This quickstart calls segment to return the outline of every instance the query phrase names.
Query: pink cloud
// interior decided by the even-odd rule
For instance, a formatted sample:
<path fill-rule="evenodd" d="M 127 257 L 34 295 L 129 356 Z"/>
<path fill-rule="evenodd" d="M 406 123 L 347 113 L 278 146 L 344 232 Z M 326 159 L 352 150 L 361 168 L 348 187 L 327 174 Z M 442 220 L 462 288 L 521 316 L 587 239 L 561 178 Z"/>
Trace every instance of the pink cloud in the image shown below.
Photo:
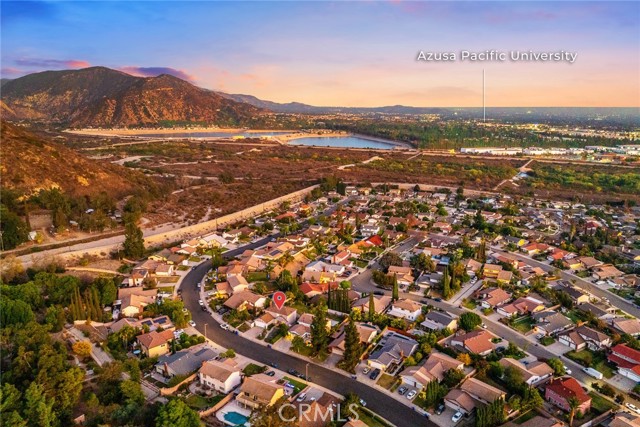
<path fill-rule="evenodd" d="M 195 82 L 196 78 L 195 76 L 187 73 L 186 71 L 172 68 L 170 67 L 146 67 L 128 66 L 117 68 L 121 71 L 135 76 L 144 77 L 153 77 L 165 74 L 171 75 L 180 79 L 188 81 L 192 83 Z"/>
<path fill-rule="evenodd" d="M 39 58 L 21 58 L 14 61 L 17 65 L 29 67 L 48 68 L 60 69 L 71 68 L 75 69 L 82 68 L 90 67 L 91 65 L 88 61 L 75 59 L 61 60 L 57 59 Z"/>

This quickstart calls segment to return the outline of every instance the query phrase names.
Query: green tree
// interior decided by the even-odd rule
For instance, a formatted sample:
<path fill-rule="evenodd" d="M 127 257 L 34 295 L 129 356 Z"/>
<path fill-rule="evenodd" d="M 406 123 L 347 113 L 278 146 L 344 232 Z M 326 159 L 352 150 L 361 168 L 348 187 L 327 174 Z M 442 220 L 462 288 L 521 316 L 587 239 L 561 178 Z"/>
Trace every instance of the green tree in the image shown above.
<path fill-rule="evenodd" d="M 0 229 L 2 230 L 2 234 L 0 235 L 2 250 L 6 250 L 13 249 L 20 244 L 27 241 L 29 229 L 26 223 L 15 213 L 9 210 L 4 204 L 0 204 Z"/>
<path fill-rule="evenodd" d="M 573 421 L 577 410 L 580 405 L 579 401 L 576 397 L 572 396 L 567 401 L 568 404 L 570 409 L 569 416 L 569 425 L 570 427 L 573 425 Z"/>
<path fill-rule="evenodd" d="M 100 297 L 100 302 L 103 306 L 112 304 L 116 300 L 117 296 L 117 288 L 114 282 L 113 278 L 103 277 L 99 277 L 94 281 L 93 285 L 97 287 L 99 291 Z"/>
<path fill-rule="evenodd" d="M 11 325 L 26 324 L 34 320 L 35 316 L 30 305 L 23 301 L 19 300 L 11 300 L 0 296 L 0 323 L 4 327 Z"/>
<path fill-rule="evenodd" d="M 564 364 L 557 358 L 552 358 L 547 361 L 547 363 L 554 371 L 554 375 L 558 376 L 562 376 L 566 373 L 565 371 Z"/>
<path fill-rule="evenodd" d="M 471 312 L 465 312 L 460 316 L 459 320 L 459 324 L 461 328 L 468 332 L 474 330 L 483 322 L 478 314 Z"/>
<path fill-rule="evenodd" d="M 24 413 L 29 427 L 53 427 L 56 423 L 56 416 L 53 408 L 55 403 L 53 399 L 48 398 L 45 394 L 44 387 L 36 382 L 32 382 L 27 389 L 25 393 L 25 398 Z"/>
<path fill-rule="evenodd" d="M 314 317 L 310 327 L 311 339 L 314 355 L 321 357 L 327 354 L 329 336 L 327 326 L 327 308 L 324 303 L 320 303 L 314 311 Z"/>
<path fill-rule="evenodd" d="M 399 298 L 399 287 L 397 278 L 397 274 L 394 274 L 393 277 L 392 299 L 393 301 L 397 301 Z"/>
<path fill-rule="evenodd" d="M 385 272 L 387 272 L 390 266 L 402 266 L 403 262 L 402 258 L 397 254 L 393 252 L 386 252 L 380 259 L 379 263 Z"/>
<path fill-rule="evenodd" d="M 355 372 L 354 368 L 359 362 L 362 351 L 362 347 L 360 342 L 360 338 L 354 319 L 350 317 L 344 331 L 345 335 L 345 349 L 342 360 L 340 363 L 340 367 L 345 370 L 352 373 Z"/>
<path fill-rule="evenodd" d="M 369 294 L 368 313 L 368 317 L 369 322 L 373 322 L 376 313 L 375 308 L 375 298 L 372 292 Z"/>
<path fill-rule="evenodd" d="M 445 268 L 443 273 L 443 277 L 441 282 L 442 288 L 442 294 L 444 299 L 449 299 L 452 295 L 452 293 L 450 285 L 451 280 L 450 279 L 448 268 Z"/>
<path fill-rule="evenodd" d="M 142 257 L 145 251 L 143 235 L 142 231 L 138 225 L 136 215 L 125 215 L 125 240 L 123 246 L 125 256 L 135 259 L 138 259 Z"/>
<path fill-rule="evenodd" d="M 173 399 L 166 405 L 161 407 L 156 418 L 156 426 L 161 427 L 200 427 L 201 425 L 199 414 L 190 408 L 181 400 L 177 399 Z"/>

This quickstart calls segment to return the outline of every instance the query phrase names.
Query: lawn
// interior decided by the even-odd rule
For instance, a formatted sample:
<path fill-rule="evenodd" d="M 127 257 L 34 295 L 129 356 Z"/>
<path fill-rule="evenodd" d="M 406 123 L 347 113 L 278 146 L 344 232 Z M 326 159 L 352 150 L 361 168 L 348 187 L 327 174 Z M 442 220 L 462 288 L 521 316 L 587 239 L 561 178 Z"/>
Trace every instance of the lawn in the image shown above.
<path fill-rule="evenodd" d="M 544 336 L 540 341 L 541 344 L 545 346 L 547 346 L 554 343 L 555 341 L 555 339 L 553 337 L 549 336 Z"/>
<path fill-rule="evenodd" d="M 306 384 L 299 381 L 286 376 L 282 378 L 290 384 L 294 386 L 294 395 L 298 394 L 301 391 L 307 387 L 307 385 Z"/>
<path fill-rule="evenodd" d="M 519 417 L 513 421 L 514 423 L 519 425 L 522 424 L 538 415 L 537 411 L 533 410 L 530 410 Z"/>
<path fill-rule="evenodd" d="M 189 270 L 189 267 L 184 265 L 181 265 L 177 267 L 177 270 L 181 271 L 185 271 Z"/>
<path fill-rule="evenodd" d="M 477 305 L 475 301 L 471 299 L 464 299 L 462 303 L 463 307 L 464 307 L 470 310 L 474 310 L 475 309 Z"/>
<path fill-rule="evenodd" d="M 178 276 L 169 276 L 167 277 L 157 277 L 159 283 L 177 283 L 180 279 L 182 277 Z"/>
<path fill-rule="evenodd" d="M 249 363 L 242 371 L 246 376 L 250 376 L 261 373 L 265 372 L 267 368 L 266 366 L 262 366 L 251 363 Z"/>
<path fill-rule="evenodd" d="M 377 382 L 378 385 L 386 389 L 390 389 L 396 381 L 395 377 L 388 374 L 383 374 Z"/>
<path fill-rule="evenodd" d="M 263 282 L 268 280 L 266 272 L 252 272 L 247 274 L 246 278 L 247 282 L 251 283 L 260 281 L 264 281 Z"/>
<path fill-rule="evenodd" d="M 161 287 L 157 287 L 158 292 L 171 293 L 173 293 L 174 287 L 175 286 L 163 286 Z"/>
<path fill-rule="evenodd" d="M 611 409 L 617 409 L 619 406 L 605 398 L 598 393 L 594 392 L 590 392 L 589 395 L 592 399 L 591 406 L 592 410 L 600 414 L 601 414 Z"/>
<path fill-rule="evenodd" d="M 573 310 L 569 310 L 566 314 L 566 318 L 567 317 L 573 321 L 574 323 L 578 323 L 580 321 L 585 321 L 584 314 L 578 310 L 574 309 Z"/>
<path fill-rule="evenodd" d="M 363 408 L 358 408 L 359 418 L 360 420 L 370 427 L 391 427 L 381 419 L 374 414 L 367 410 Z"/>
<path fill-rule="evenodd" d="M 193 394 L 186 398 L 187 405 L 196 410 L 200 410 L 214 406 L 217 403 L 225 396 L 221 394 L 208 398 L 198 395 Z"/>
<path fill-rule="evenodd" d="M 603 374 L 605 378 L 611 378 L 615 375 L 614 370 L 611 366 L 609 366 L 604 355 L 600 353 L 595 353 L 586 349 L 578 352 L 572 351 L 565 353 L 565 356 L 584 366 L 594 368 Z"/>
<path fill-rule="evenodd" d="M 528 333 L 532 328 L 536 321 L 530 316 L 524 316 L 513 320 L 508 323 L 512 328 L 521 333 L 524 334 Z"/>

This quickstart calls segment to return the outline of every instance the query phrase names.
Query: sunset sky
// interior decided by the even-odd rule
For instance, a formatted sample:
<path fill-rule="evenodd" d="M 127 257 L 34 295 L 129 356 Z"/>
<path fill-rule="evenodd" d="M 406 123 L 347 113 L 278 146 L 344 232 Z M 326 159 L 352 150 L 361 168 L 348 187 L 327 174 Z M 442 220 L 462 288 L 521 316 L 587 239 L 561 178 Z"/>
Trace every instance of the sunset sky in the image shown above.
<path fill-rule="evenodd" d="M 403 1 L 311 2 L 115 2 L 12 2 L 1 1 L 1 73 L 3 78 L 14 78 L 34 72 L 101 65 L 138 75 L 174 74 L 205 88 L 252 95 L 277 102 L 294 101 L 326 106 L 376 106 L 402 104 L 416 106 L 480 106 L 482 102 L 482 69 L 486 71 L 486 106 L 640 106 L 640 2 L 407 2 Z M 570 51 L 579 54 L 575 63 L 428 63 L 415 61 L 419 50 L 439 52 L 482 51 L 491 49 L 499 50 Z"/>

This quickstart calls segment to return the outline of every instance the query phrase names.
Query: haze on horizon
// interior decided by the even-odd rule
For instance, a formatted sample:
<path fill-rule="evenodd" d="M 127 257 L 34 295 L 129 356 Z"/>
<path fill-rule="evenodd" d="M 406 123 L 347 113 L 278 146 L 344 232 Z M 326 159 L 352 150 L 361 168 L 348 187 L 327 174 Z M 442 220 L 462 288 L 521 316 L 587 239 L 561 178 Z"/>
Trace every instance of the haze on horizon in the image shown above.
<path fill-rule="evenodd" d="M 12 78 L 43 70 L 72 69 L 101 65 L 138 75 L 172 74 L 205 88 L 232 93 L 250 94 L 272 102 L 299 102 L 321 106 L 371 107 L 396 104 L 426 107 L 478 107 L 482 105 L 482 69 L 486 70 L 486 99 L 488 107 L 640 107 L 640 4 L 636 2 L 375 2 L 9 2 L 1 2 L 1 77 Z M 415 61 L 418 51 L 457 52 L 463 49 L 475 51 L 498 50 L 570 51 L 579 53 L 576 63 L 428 63 Z"/>

